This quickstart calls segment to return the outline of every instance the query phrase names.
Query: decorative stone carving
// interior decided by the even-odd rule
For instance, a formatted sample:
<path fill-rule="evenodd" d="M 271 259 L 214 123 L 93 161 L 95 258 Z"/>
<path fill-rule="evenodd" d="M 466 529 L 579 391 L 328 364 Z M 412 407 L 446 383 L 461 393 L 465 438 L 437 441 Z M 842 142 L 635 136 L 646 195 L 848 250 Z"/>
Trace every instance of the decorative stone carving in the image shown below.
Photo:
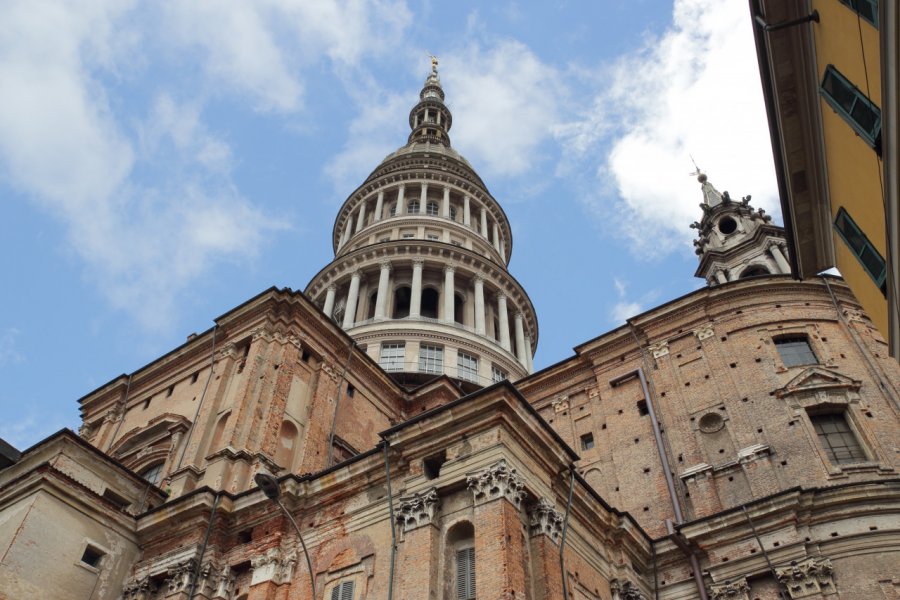
<path fill-rule="evenodd" d="M 646 596 L 630 581 L 626 580 L 613 579 L 610 583 L 610 588 L 612 592 L 612 600 L 647 600 Z"/>
<path fill-rule="evenodd" d="M 531 509 L 530 531 L 532 536 L 545 535 L 549 537 L 554 543 L 558 543 L 561 535 L 563 524 L 563 515 L 556 510 L 552 502 L 545 498 L 541 498 Z"/>
<path fill-rule="evenodd" d="M 232 342 L 226 344 L 220 349 L 216 353 L 215 360 L 218 361 L 230 358 L 235 358 L 237 355 L 237 351 L 236 344 Z"/>
<path fill-rule="evenodd" d="M 440 503 L 439 497 L 435 488 L 417 493 L 399 500 L 396 518 L 397 524 L 403 527 L 403 531 L 410 531 L 425 525 L 432 524 L 438 507 Z"/>
<path fill-rule="evenodd" d="M 271 548 L 265 554 L 251 558 L 252 573 L 251 578 L 251 586 L 266 581 L 272 581 L 279 585 L 290 581 L 297 561 L 296 552 L 283 550 L 279 548 Z"/>
<path fill-rule="evenodd" d="M 122 594 L 122 600 L 150 600 L 155 594 L 157 590 L 156 586 L 148 574 L 138 578 L 131 578 L 124 583 Z"/>
<path fill-rule="evenodd" d="M 650 345 L 649 348 L 654 358 L 659 358 L 669 354 L 668 341 L 662 341 L 655 344 Z"/>
<path fill-rule="evenodd" d="M 95 432 L 95 427 L 90 423 L 84 422 L 79 428 L 78 433 L 81 438 L 90 442 Z"/>
<path fill-rule="evenodd" d="M 708 338 L 713 336 L 715 333 L 713 327 L 711 323 L 707 323 L 702 326 L 693 332 L 696 337 L 697 337 L 698 341 L 701 341 Z"/>
<path fill-rule="evenodd" d="M 467 475 L 467 486 L 473 491 L 475 503 L 478 504 L 500 498 L 506 498 L 518 509 L 526 495 L 522 479 L 515 468 L 510 468 L 504 458 L 480 472 Z"/>
<path fill-rule="evenodd" d="M 336 383 L 339 379 L 339 375 L 334 365 L 328 362 L 323 361 L 321 364 L 321 371 L 325 373 L 332 381 Z"/>
<path fill-rule="evenodd" d="M 833 569 L 831 560 L 825 557 L 813 557 L 800 562 L 792 561 L 791 566 L 776 568 L 776 575 L 779 581 L 786 589 L 792 599 L 809 597 L 834 592 Z"/>
<path fill-rule="evenodd" d="M 188 559 L 174 565 L 168 569 L 167 585 L 168 589 L 167 593 L 170 594 L 186 591 L 190 585 L 191 579 L 196 569 L 196 561 L 193 559 Z"/>
<path fill-rule="evenodd" d="M 551 405 L 556 413 L 558 413 L 569 409 L 569 405 L 568 396 L 558 396 L 551 401 Z"/>
<path fill-rule="evenodd" d="M 710 588 L 712 600 L 750 600 L 749 595 L 750 588 L 745 578 L 735 581 L 727 581 L 723 584 L 713 585 Z"/>

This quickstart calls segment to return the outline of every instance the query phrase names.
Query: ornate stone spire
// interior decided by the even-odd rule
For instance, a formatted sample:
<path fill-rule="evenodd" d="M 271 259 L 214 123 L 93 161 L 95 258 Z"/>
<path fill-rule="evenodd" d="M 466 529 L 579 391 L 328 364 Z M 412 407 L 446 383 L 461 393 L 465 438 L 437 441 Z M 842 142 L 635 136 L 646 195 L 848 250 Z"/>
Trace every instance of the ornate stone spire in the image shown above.
<path fill-rule="evenodd" d="M 449 110 L 444 104 L 445 95 L 441 85 L 438 69 L 438 58 L 432 55 L 431 60 L 432 68 L 419 95 L 420 100 L 410 112 L 409 121 L 412 131 L 408 139 L 408 143 L 421 142 L 435 143 L 450 147 L 450 141 L 448 133 L 452 123 L 452 116 Z"/>

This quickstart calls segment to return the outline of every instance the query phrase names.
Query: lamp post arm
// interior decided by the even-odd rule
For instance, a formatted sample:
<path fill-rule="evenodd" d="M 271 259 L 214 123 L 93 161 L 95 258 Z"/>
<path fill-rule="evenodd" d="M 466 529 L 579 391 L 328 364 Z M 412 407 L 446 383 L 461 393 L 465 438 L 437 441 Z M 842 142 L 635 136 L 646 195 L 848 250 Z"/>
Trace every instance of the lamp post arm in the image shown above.
<path fill-rule="evenodd" d="M 275 499 L 275 501 L 282 511 L 287 517 L 293 526 L 296 532 L 304 553 L 310 575 L 312 594 L 311 598 L 315 600 L 316 596 L 316 579 L 311 560 L 308 550 L 306 546 L 298 524 L 294 518 L 283 504 L 280 499 Z"/>

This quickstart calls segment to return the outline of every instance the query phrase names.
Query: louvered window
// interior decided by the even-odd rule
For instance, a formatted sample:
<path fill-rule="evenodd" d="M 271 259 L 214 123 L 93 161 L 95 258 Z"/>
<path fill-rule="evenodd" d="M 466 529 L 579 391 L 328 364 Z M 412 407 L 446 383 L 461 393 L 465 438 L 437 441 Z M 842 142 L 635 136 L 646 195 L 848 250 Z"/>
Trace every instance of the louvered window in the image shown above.
<path fill-rule="evenodd" d="M 345 581 L 334 587 L 331 592 L 330 600 L 354 600 L 354 581 Z"/>
<path fill-rule="evenodd" d="M 457 551 L 457 566 L 456 570 L 457 580 L 457 600 L 475 600 L 476 596 L 475 589 L 475 550 L 473 547 Z"/>

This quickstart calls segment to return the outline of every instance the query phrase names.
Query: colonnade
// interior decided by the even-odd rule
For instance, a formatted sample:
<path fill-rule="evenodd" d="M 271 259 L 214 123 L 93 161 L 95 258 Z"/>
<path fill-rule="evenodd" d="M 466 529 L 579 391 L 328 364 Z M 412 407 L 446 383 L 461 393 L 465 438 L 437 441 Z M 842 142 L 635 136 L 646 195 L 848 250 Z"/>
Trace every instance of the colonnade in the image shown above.
<path fill-rule="evenodd" d="M 491 244 L 501 256 L 505 256 L 506 240 L 501 236 L 499 223 L 489 217 L 486 205 L 468 195 L 463 195 L 462 210 L 462 225 L 472 229 Z M 407 184 L 401 184 L 397 189 L 395 216 L 412 214 L 419 215 L 427 214 L 428 202 L 438 202 L 428 198 L 429 183 L 421 181 L 417 202 L 410 201 L 416 197 L 407 198 Z M 348 216 L 338 246 L 340 251 L 353 235 L 363 230 L 367 225 L 367 207 L 370 202 L 367 198 Z M 444 185 L 440 187 L 443 191 L 438 215 L 447 219 L 452 219 L 450 191 L 450 186 Z M 377 193 L 372 218 L 373 223 L 383 220 L 385 211 L 385 190 L 381 190 Z M 410 206 L 415 207 L 415 211 L 410 213 Z"/>
<path fill-rule="evenodd" d="M 786 256 L 785 242 L 775 241 L 770 241 L 766 248 L 767 253 L 774 261 L 777 267 L 776 274 L 787 274 L 792 272 Z M 722 284 L 739 279 L 741 273 L 736 273 L 734 269 L 728 269 L 724 266 L 717 265 L 714 269 L 714 276 L 717 283 Z"/>
<path fill-rule="evenodd" d="M 485 299 L 485 277 L 476 272 L 471 278 L 474 301 L 474 329 L 476 334 L 495 341 L 505 350 L 511 353 L 515 350 L 516 359 L 530 372 L 532 368 L 532 337 L 525 328 L 525 313 L 513 306 L 513 333 L 510 333 L 508 296 L 500 290 L 495 292 L 496 300 L 495 310 L 497 327 L 497 337 L 489 336 L 486 329 L 487 317 L 487 305 Z M 390 260 L 384 260 L 379 263 L 379 271 L 373 320 L 378 321 L 390 318 L 387 312 L 389 299 L 392 293 L 390 286 L 390 276 L 394 266 Z M 447 264 L 443 269 L 443 280 L 441 290 L 443 305 L 441 322 L 455 326 L 455 299 L 457 287 L 456 267 Z M 341 324 L 345 330 L 357 325 L 356 316 L 360 299 L 359 292 L 365 274 L 358 268 L 351 274 L 346 294 L 344 312 Z M 421 319 L 423 283 L 424 259 L 412 258 L 409 319 Z M 328 317 L 332 316 L 336 302 L 338 288 L 335 283 L 327 287 L 323 310 Z"/>

